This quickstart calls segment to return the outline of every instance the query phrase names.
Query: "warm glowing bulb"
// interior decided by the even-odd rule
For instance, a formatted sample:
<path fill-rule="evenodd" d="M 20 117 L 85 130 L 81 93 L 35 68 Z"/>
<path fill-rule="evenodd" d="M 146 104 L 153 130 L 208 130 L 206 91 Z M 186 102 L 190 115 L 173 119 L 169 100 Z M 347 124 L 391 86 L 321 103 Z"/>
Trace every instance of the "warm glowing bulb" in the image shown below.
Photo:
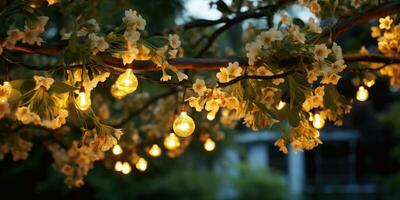
<path fill-rule="evenodd" d="M 117 85 L 113 84 L 110 89 L 111 91 L 112 96 L 117 99 L 121 99 L 127 95 L 128 94 L 120 89 L 119 88 Z"/>
<path fill-rule="evenodd" d="M 210 121 L 215 119 L 215 113 L 213 112 L 209 112 L 207 115 L 207 119 L 210 120 Z"/>
<path fill-rule="evenodd" d="M 121 170 L 123 174 L 129 174 L 131 171 L 131 166 L 128 162 L 124 162 L 123 165 L 122 170 Z"/>
<path fill-rule="evenodd" d="M 358 90 L 356 94 L 356 99 L 359 101 L 365 101 L 367 100 L 369 95 L 368 91 L 365 87 L 361 86 L 358 89 Z"/>
<path fill-rule="evenodd" d="M 188 116 L 186 112 L 181 112 L 180 114 L 175 120 L 173 124 L 173 129 L 176 134 L 181 137 L 187 137 L 191 135 L 194 132 L 195 128 L 195 124 L 193 120 L 190 116 Z"/>
<path fill-rule="evenodd" d="M 90 94 L 87 94 L 83 91 L 81 91 L 78 96 L 79 97 L 76 97 L 75 101 L 77 106 L 80 110 L 84 111 L 90 108 L 91 104 Z"/>
<path fill-rule="evenodd" d="M 120 161 L 118 161 L 116 162 L 114 167 L 115 171 L 122 171 L 123 169 L 123 163 Z"/>
<path fill-rule="evenodd" d="M 375 83 L 375 80 L 373 79 L 369 80 L 365 79 L 363 80 L 364 84 L 368 87 L 372 87 Z"/>
<path fill-rule="evenodd" d="M 153 144 L 149 150 L 148 152 L 150 156 L 151 155 L 153 157 L 159 157 L 161 155 L 162 151 L 160 147 L 156 144 Z"/>
<path fill-rule="evenodd" d="M 163 141 L 165 147 L 169 150 L 174 150 L 180 147 L 180 143 L 179 139 L 174 133 L 170 133 L 166 138 L 165 136 L 164 143 Z"/>
<path fill-rule="evenodd" d="M 145 171 L 147 169 L 148 163 L 144 158 L 139 158 L 135 166 L 136 166 L 137 169 L 141 171 Z"/>
<path fill-rule="evenodd" d="M 7 102 L 9 97 L 10 97 L 12 89 L 12 87 L 10 83 L 11 82 L 5 81 L 2 86 L 0 84 L 0 103 L 2 104 Z"/>
<path fill-rule="evenodd" d="M 313 124 L 314 128 L 320 129 L 321 128 L 325 125 L 325 120 L 320 116 L 321 115 L 317 113 L 317 115 L 316 113 L 313 117 Z"/>
<path fill-rule="evenodd" d="M 127 69 L 125 72 L 120 75 L 115 83 L 116 86 L 118 86 L 118 90 L 119 89 L 128 94 L 133 92 L 137 89 L 138 83 L 138 81 L 135 75 L 134 74 L 132 69 Z"/>
<path fill-rule="evenodd" d="M 114 146 L 112 150 L 113 154 L 116 155 L 120 155 L 123 151 L 120 145 L 118 145 L 118 144 Z"/>
<path fill-rule="evenodd" d="M 213 151 L 215 149 L 216 145 L 216 143 L 210 138 L 208 138 L 204 143 L 204 149 L 207 151 Z"/>
<path fill-rule="evenodd" d="M 282 108 L 285 107 L 286 103 L 282 101 L 280 101 L 277 107 L 278 110 L 284 109 Z"/>

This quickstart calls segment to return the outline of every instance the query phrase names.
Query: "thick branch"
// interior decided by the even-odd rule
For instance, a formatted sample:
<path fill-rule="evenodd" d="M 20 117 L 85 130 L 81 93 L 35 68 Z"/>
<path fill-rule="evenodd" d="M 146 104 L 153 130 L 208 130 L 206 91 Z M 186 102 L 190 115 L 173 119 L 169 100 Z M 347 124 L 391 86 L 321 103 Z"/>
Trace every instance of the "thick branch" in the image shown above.
<path fill-rule="evenodd" d="M 354 27 L 360 24 L 367 22 L 372 19 L 376 19 L 382 17 L 388 16 L 389 15 L 396 14 L 400 12 L 400 1 L 396 0 L 393 1 L 390 1 L 369 9 L 369 10 L 366 11 L 354 16 L 340 20 L 339 21 L 333 28 L 332 30 L 327 30 L 323 32 L 322 36 L 325 37 L 329 36 L 331 32 L 332 34 L 332 40 L 334 40 L 341 35 L 346 32 L 353 27 Z"/>

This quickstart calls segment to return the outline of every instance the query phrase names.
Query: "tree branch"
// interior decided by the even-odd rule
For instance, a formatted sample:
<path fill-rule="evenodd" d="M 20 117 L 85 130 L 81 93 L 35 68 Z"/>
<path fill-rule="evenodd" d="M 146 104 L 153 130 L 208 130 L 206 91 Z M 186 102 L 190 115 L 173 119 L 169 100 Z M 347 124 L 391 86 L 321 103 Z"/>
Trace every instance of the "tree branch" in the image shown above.
<path fill-rule="evenodd" d="M 225 87 L 236 83 L 242 80 L 249 79 L 266 80 L 271 80 L 276 79 L 283 78 L 287 76 L 296 72 L 301 72 L 296 70 L 292 70 L 280 74 L 269 76 L 264 76 L 250 75 L 246 75 L 240 76 L 228 82 L 224 83 L 218 83 L 218 87 Z"/>

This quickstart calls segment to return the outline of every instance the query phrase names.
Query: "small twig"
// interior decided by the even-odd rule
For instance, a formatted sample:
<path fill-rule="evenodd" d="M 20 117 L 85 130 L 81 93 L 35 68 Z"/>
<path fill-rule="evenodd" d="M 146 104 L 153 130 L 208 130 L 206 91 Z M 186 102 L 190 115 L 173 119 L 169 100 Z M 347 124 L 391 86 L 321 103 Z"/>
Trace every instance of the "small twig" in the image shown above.
<path fill-rule="evenodd" d="M 218 87 L 225 87 L 236 83 L 242 80 L 249 79 L 267 80 L 271 80 L 281 78 L 283 78 L 287 76 L 296 72 L 300 72 L 299 73 L 302 71 L 295 70 L 291 70 L 280 74 L 270 76 L 266 76 L 250 75 L 246 75 L 240 76 L 228 82 L 224 83 L 218 83 Z"/>

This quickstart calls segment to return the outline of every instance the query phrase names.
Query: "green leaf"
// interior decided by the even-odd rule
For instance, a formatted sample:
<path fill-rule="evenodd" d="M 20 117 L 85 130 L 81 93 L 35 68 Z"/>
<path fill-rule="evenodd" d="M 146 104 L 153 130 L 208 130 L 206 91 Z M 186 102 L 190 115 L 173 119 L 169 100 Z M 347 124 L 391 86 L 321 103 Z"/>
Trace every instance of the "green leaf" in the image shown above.
<path fill-rule="evenodd" d="M 22 96 L 21 92 L 13 88 L 10 95 L 8 99 L 8 102 L 12 104 L 16 103 L 20 100 Z"/>
<path fill-rule="evenodd" d="M 57 82 L 54 82 L 49 90 L 49 93 L 59 93 L 57 94 L 69 92 L 74 90 L 78 88 L 76 88 L 70 85 L 60 81 L 55 81 Z"/>
<path fill-rule="evenodd" d="M 302 28 L 306 25 L 304 23 L 301 19 L 297 18 L 294 18 L 293 20 L 293 24 L 294 24 L 300 27 L 301 28 Z"/>
<path fill-rule="evenodd" d="M 18 90 L 20 89 L 23 84 L 25 80 L 20 79 L 18 80 L 14 80 L 10 82 L 10 83 L 13 89 L 14 88 Z"/>
<path fill-rule="evenodd" d="M 297 127 L 298 126 L 301 119 L 299 113 L 299 109 L 298 107 L 294 107 L 290 110 L 289 114 L 288 119 L 289 124 L 293 127 Z"/>
<path fill-rule="evenodd" d="M 169 42 L 167 38 L 162 36 L 153 36 L 143 40 L 145 41 L 144 44 L 145 46 L 151 49 L 159 49 L 163 47 L 169 43 L 167 42 Z"/>

